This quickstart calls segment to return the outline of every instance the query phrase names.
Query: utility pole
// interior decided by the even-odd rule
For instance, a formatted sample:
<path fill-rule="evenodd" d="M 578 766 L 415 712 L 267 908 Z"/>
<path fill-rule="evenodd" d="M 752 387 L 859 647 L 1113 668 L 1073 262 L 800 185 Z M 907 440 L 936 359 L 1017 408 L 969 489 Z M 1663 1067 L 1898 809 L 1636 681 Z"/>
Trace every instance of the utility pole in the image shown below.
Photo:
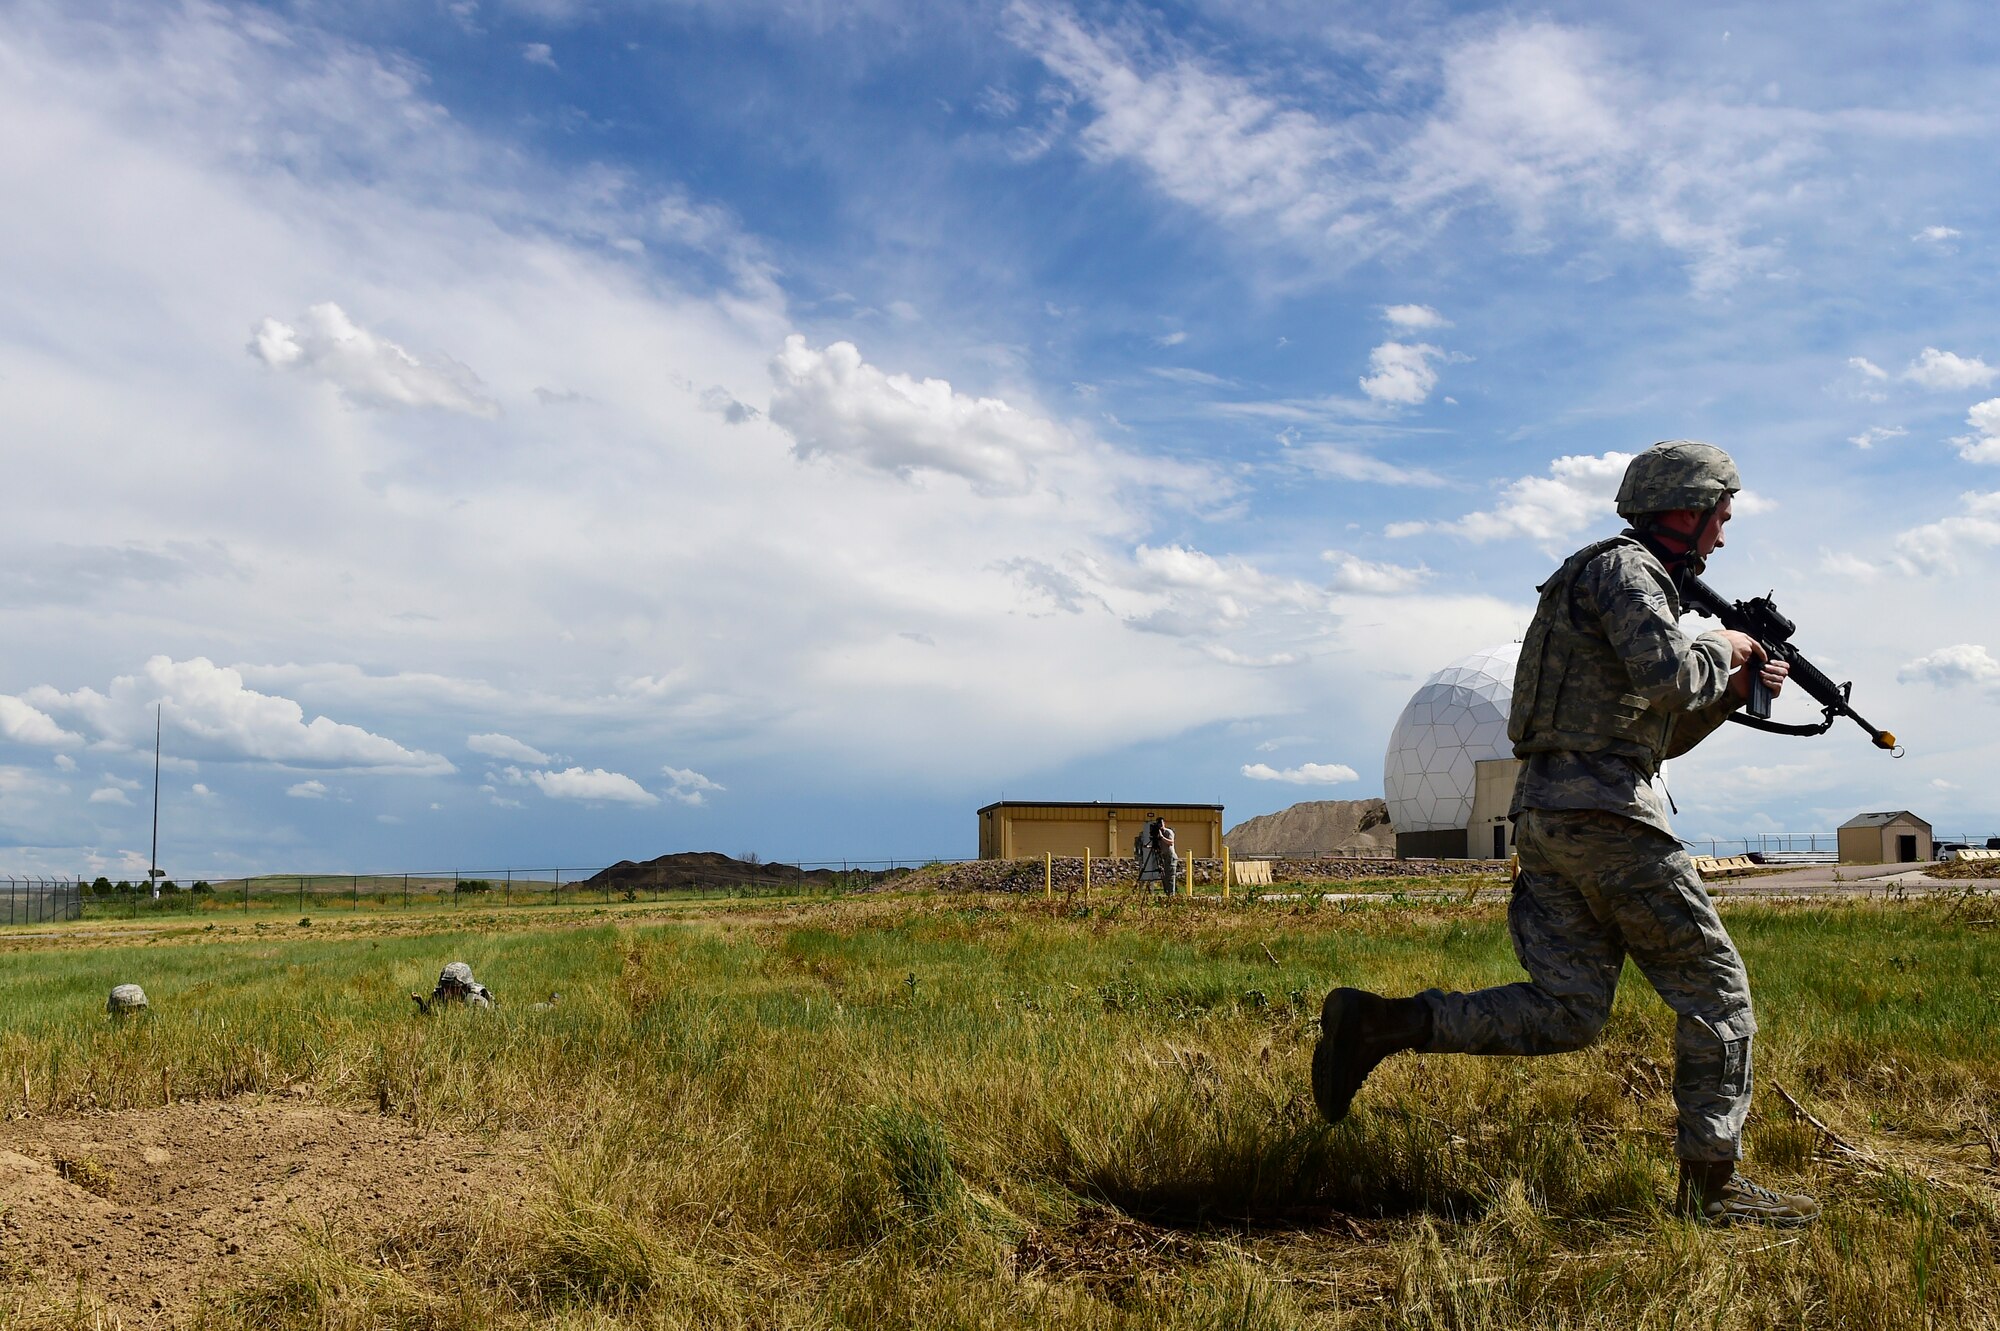
<path fill-rule="evenodd" d="M 149 881 L 153 899 L 157 901 L 160 897 L 159 872 L 157 864 L 157 846 L 158 838 L 161 735 L 163 704 L 156 704 L 156 746 L 153 794 L 152 834 L 149 870 Z"/>

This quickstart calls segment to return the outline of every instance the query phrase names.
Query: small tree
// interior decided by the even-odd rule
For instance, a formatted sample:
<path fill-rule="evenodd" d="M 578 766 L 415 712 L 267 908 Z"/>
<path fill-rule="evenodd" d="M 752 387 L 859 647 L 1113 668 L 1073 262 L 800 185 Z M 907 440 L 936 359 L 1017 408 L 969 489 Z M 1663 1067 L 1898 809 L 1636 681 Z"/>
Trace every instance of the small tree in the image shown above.
<path fill-rule="evenodd" d="M 134 891 L 133 884 L 128 880 L 119 880 L 115 886 L 115 891 L 122 894 L 128 894 Z"/>
<path fill-rule="evenodd" d="M 487 880 L 473 879 L 475 880 L 459 880 L 455 886 L 455 892 L 462 894 L 486 893 L 493 891 L 493 884 Z"/>
<path fill-rule="evenodd" d="M 212 892 L 212 885 L 206 880 L 198 880 L 193 883 L 189 889 L 191 893 L 207 895 Z"/>
<path fill-rule="evenodd" d="M 103 897 L 111 895 L 114 891 L 114 886 L 108 878 L 100 875 L 90 884 L 90 891 L 93 896 Z"/>

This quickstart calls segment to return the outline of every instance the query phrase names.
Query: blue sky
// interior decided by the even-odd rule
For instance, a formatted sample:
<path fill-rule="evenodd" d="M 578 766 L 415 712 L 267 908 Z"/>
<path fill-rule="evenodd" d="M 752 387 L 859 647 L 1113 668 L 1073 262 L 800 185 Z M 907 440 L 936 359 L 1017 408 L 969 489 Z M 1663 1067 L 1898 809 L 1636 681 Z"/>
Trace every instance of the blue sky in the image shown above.
<path fill-rule="evenodd" d="M 1684 836 L 1828 829 L 1860 809 L 1912 807 L 1947 831 L 2000 832 L 1990 788 L 2000 676 L 1990 584 L 2000 540 L 2000 339 L 1995 333 L 1997 38 L 1974 5 L 1460 6 L 1196 5 L 665 3 L 52 4 L 0 3 L 0 545 L 0 872 L 129 872 L 146 854 L 152 707 L 167 712 L 162 859 L 176 873 L 601 863 L 685 848 L 817 859 L 972 854 L 975 808 L 997 797 L 1224 802 L 1231 822 L 1303 799 L 1376 795 L 1393 717 L 1427 673 L 1521 633 L 1538 583 L 1569 548 L 1616 528 L 1608 500 L 1624 457 L 1658 438 L 1705 437 L 1735 452 L 1750 489 L 1711 580 L 1743 596 L 1776 587 L 1807 648 L 1910 748 L 1892 763 L 1848 727 L 1813 742 L 1727 731 L 1670 772 Z"/>

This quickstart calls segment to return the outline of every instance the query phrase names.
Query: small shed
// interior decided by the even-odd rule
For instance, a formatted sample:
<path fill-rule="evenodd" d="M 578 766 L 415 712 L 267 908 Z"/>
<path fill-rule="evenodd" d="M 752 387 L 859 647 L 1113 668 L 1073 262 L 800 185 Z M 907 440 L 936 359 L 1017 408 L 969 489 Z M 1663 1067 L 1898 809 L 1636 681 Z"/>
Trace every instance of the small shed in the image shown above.
<path fill-rule="evenodd" d="M 1134 840 L 1148 820 L 1160 816 L 1175 833 L 1177 852 L 1182 859 L 1219 857 L 1223 846 L 1223 806 L 1216 804 L 1120 804 L 1096 802 L 1020 802 L 1002 801 L 978 809 L 980 859 L 1040 858 L 1046 853 L 1062 857 L 1080 857 L 1087 849 L 1094 858 L 1130 857 Z"/>
<path fill-rule="evenodd" d="M 1870 864 L 1927 862 L 1933 857 L 1932 825 L 1910 812 L 1904 811 L 1861 813 L 1840 826 L 1837 836 L 1839 860 L 1844 863 Z"/>

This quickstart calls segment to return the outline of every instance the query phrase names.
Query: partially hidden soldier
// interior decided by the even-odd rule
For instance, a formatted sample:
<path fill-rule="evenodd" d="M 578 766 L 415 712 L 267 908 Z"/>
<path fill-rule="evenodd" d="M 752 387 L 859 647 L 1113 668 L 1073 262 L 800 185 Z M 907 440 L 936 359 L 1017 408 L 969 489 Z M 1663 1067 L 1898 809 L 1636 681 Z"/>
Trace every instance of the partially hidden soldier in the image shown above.
<path fill-rule="evenodd" d="M 496 1006 L 497 1000 L 487 988 L 475 980 L 471 966 L 461 961 L 446 964 L 428 1000 L 417 993 L 410 996 L 421 1012 L 427 1014 L 442 1006 L 457 1005 L 490 1010 Z"/>
<path fill-rule="evenodd" d="M 1466 993 L 1432 990 L 1399 1000 L 1339 987 L 1325 999 L 1312 1072 L 1315 1101 L 1328 1121 L 1340 1122 L 1372 1068 L 1397 1051 L 1534 1056 L 1576 1050 L 1595 1041 L 1610 1011 L 1623 960 L 1629 956 L 1677 1016 L 1674 1096 L 1678 1112 L 1679 1215 L 1713 1223 L 1804 1226 L 1819 1216 L 1815 1199 L 1759 1186 L 1736 1171 L 1752 1088 L 1753 1010 L 1745 967 L 1670 825 L 1653 781 L 1664 761 L 1686 752 L 1717 728 L 1746 697 L 1753 668 L 1775 694 L 1789 673 L 1746 635 L 1721 628 L 1690 639 L 1676 625 L 1683 608 L 1676 580 L 1721 547 L 1740 478 L 1731 457 L 1713 445 L 1685 440 L 1659 443 L 1632 459 L 1615 500 L 1628 529 L 1574 553 L 1545 584 L 1519 656 L 1508 733 L 1523 764 L 1512 806 L 1519 863 L 1509 914 L 1510 934 L 1527 981 Z"/>
<path fill-rule="evenodd" d="M 1170 896 L 1175 890 L 1179 870 L 1175 835 L 1164 819 L 1156 816 L 1148 820 L 1135 842 L 1135 852 L 1138 863 L 1138 879 L 1141 885 L 1156 883 Z"/>

